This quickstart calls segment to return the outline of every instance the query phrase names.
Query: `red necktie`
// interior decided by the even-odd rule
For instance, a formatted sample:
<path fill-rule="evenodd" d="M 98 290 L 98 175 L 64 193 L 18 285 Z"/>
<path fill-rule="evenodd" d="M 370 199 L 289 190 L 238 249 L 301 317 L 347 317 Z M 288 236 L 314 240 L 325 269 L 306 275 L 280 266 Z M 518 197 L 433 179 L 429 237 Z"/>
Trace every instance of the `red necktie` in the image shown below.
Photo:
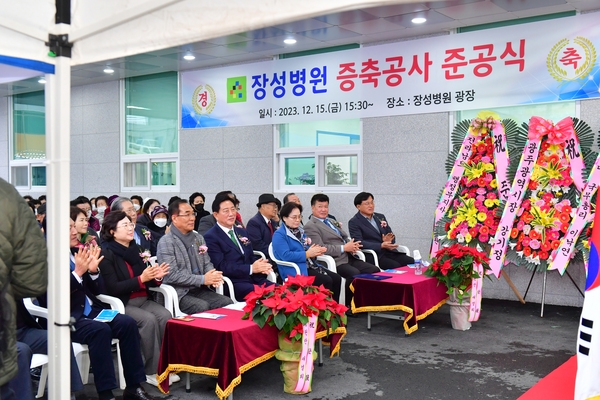
<path fill-rule="evenodd" d="M 269 222 L 267 224 L 271 233 L 271 236 L 273 236 L 274 232 L 273 227 L 271 221 L 267 221 Z"/>

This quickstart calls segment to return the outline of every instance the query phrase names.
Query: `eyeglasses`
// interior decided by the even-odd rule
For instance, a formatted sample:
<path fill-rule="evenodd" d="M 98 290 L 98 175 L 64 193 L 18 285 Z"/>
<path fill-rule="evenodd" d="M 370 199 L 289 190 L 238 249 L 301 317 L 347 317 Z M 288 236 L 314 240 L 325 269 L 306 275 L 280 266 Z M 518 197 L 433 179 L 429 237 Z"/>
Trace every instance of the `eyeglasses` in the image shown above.
<path fill-rule="evenodd" d="M 196 211 L 191 213 L 187 214 L 177 214 L 177 216 L 184 218 L 196 217 L 197 215 Z"/>
<path fill-rule="evenodd" d="M 137 213 L 135 209 L 134 208 L 130 208 L 128 209 L 124 209 L 123 212 L 125 212 L 127 214 L 135 214 Z"/>
<path fill-rule="evenodd" d="M 118 225 L 117 224 L 117 228 L 122 227 L 120 228 L 130 229 L 134 229 L 135 225 L 133 223 L 129 222 L 130 223 L 125 223 Z"/>
<path fill-rule="evenodd" d="M 302 220 L 303 216 L 301 215 L 298 215 L 294 216 L 288 216 L 287 218 L 291 219 L 292 220 Z"/>

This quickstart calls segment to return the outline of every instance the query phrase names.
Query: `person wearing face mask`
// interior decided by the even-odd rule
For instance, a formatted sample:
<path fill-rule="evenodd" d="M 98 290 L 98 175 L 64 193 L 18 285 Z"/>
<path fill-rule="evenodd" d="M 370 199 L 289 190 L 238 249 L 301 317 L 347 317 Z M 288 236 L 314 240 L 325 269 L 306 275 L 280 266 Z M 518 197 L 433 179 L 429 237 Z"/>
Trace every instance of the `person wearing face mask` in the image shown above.
<path fill-rule="evenodd" d="M 108 205 L 108 198 L 105 196 L 98 196 L 95 201 L 95 208 L 96 206 L 95 212 L 96 210 L 95 218 L 97 218 L 100 223 L 101 226 L 105 217 Z"/>
<path fill-rule="evenodd" d="M 159 200 L 155 199 L 146 199 L 142 208 L 142 214 L 138 216 L 137 221 L 137 223 L 144 225 L 146 225 L 150 224 L 152 220 L 150 216 L 153 209 L 157 206 L 161 204 Z"/>
<path fill-rule="evenodd" d="M 194 228 L 196 232 L 198 229 L 198 225 L 201 218 L 205 216 L 210 215 L 210 213 L 204 209 L 205 197 L 202 193 L 194 192 L 189 198 L 189 203 L 197 214 L 195 221 Z"/>
<path fill-rule="evenodd" d="M 164 236 L 167 231 L 168 219 L 168 210 L 166 206 L 162 205 L 157 205 L 153 210 L 150 215 L 152 220 L 147 224 L 148 229 L 150 229 L 158 242 L 162 236 Z"/>
<path fill-rule="evenodd" d="M 137 195 L 134 195 L 130 198 L 133 204 L 134 208 L 138 215 L 138 218 L 142 213 L 143 212 L 142 210 L 144 202 L 141 196 Z"/>

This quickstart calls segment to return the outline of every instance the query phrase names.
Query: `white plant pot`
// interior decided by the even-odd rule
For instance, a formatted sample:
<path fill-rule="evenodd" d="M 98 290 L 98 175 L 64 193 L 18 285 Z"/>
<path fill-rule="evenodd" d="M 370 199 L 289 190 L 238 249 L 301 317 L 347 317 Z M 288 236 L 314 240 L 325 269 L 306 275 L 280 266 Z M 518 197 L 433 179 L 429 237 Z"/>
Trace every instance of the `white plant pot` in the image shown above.
<path fill-rule="evenodd" d="M 471 329 L 471 324 L 469 321 L 469 300 L 470 296 L 467 292 L 463 296 L 463 300 L 462 304 L 459 303 L 458 298 L 456 292 L 455 288 L 446 304 L 450 305 L 450 314 L 452 329 L 464 331 Z"/>

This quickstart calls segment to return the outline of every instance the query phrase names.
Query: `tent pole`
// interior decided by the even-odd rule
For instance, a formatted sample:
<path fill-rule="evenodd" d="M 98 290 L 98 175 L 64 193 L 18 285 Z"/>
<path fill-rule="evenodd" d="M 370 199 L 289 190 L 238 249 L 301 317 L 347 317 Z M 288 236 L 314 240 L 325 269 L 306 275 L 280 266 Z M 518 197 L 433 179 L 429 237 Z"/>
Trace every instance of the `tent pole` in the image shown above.
<path fill-rule="evenodd" d="M 69 323 L 70 315 L 70 277 L 69 266 L 70 229 L 69 225 L 70 169 L 70 57 L 56 57 L 55 74 L 46 75 L 46 129 L 47 173 L 48 179 L 47 192 L 48 210 L 47 214 L 49 271 L 48 298 L 49 315 L 48 326 L 48 339 L 49 369 L 48 384 L 49 400 L 70 399 L 70 349 L 71 343 Z"/>
<path fill-rule="evenodd" d="M 47 190 L 48 212 L 47 211 L 49 277 L 48 286 L 48 353 L 49 357 L 48 376 L 48 400 L 69 399 L 71 391 L 70 370 L 71 337 L 69 324 L 70 318 L 70 279 L 68 250 L 70 246 L 69 208 L 70 188 L 70 143 L 71 45 L 67 42 L 70 25 L 70 0 L 56 0 L 56 22 L 47 44 L 55 56 L 55 74 L 47 74 L 45 91 L 46 125 L 47 173 L 48 181 Z"/>

